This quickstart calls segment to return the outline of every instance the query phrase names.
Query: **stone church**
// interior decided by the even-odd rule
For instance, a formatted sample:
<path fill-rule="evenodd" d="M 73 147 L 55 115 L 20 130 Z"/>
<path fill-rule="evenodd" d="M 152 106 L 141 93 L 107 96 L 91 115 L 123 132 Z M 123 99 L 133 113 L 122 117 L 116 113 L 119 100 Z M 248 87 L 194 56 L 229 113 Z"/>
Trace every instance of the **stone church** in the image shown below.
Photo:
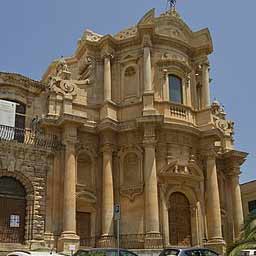
<path fill-rule="evenodd" d="M 73 56 L 62 58 L 51 63 L 40 81 L 35 81 L 20 74 L 0 72 L 0 100 L 16 103 L 15 127 L 0 125 L 0 247 L 23 248 L 49 247 L 66 252 L 72 244 L 77 247 L 112 247 L 116 245 L 117 223 L 114 217 L 114 205 L 120 205 L 120 247 L 134 249 L 152 249 L 167 246 L 205 246 L 222 252 L 238 237 L 243 217 L 239 180 L 240 168 L 248 153 L 235 150 L 233 144 L 233 122 L 226 119 L 224 108 L 216 101 L 210 103 L 210 84 L 208 55 L 213 52 L 212 38 L 208 29 L 193 32 L 185 23 L 174 8 L 156 17 L 154 9 L 146 13 L 137 24 L 114 35 L 101 35 L 87 29 L 79 41 Z"/>

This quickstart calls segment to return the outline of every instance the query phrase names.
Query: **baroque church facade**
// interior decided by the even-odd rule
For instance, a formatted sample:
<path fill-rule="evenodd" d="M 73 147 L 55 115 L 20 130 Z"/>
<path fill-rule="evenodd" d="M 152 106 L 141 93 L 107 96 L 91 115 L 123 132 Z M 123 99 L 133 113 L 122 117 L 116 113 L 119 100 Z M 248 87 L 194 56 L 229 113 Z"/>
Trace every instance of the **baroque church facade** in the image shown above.
<path fill-rule="evenodd" d="M 205 246 L 223 252 L 238 236 L 243 220 L 243 214 L 239 182 L 240 167 L 248 154 L 235 150 L 233 144 L 233 122 L 226 119 L 226 113 L 218 101 L 210 102 L 210 84 L 208 55 L 214 51 L 208 28 L 193 32 L 184 22 L 174 8 L 156 18 L 154 10 L 150 10 L 137 24 L 114 35 L 100 35 L 89 30 L 85 31 L 73 56 L 59 59 L 50 64 L 41 81 L 35 81 L 18 74 L 0 72 L 0 99 L 17 103 L 15 128 L 0 125 L 0 207 L 0 247 L 11 245 L 35 248 L 39 246 L 55 247 L 60 251 L 67 251 L 70 245 L 85 247 L 112 247 L 116 245 L 117 224 L 114 218 L 114 205 L 120 205 L 120 242 L 122 247 L 136 249 L 161 248 L 165 246 Z M 10 129 L 14 135 L 10 137 Z"/>

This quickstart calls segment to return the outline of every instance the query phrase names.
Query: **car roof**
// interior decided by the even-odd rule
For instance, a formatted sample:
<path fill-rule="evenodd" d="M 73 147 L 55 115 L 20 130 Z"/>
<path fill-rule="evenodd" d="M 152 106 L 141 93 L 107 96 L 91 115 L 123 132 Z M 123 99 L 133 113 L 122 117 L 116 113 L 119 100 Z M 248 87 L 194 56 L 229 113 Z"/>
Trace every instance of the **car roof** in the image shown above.
<path fill-rule="evenodd" d="M 211 249 L 206 248 L 202 247 L 166 247 L 168 248 L 164 248 L 164 250 L 173 250 L 171 249 L 176 250 L 183 251 L 198 250 L 208 250 L 216 253 L 217 255 L 218 253 Z"/>

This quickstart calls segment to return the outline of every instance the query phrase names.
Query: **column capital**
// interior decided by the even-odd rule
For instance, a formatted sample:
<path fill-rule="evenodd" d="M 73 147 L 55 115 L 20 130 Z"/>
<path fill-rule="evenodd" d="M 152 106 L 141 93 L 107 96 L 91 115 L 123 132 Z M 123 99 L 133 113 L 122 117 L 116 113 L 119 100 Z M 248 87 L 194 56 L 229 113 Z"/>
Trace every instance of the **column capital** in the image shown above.
<path fill-rule="evenodd" d="M 106 59 L 106 58 L 113 59 L 114 57 L 114 51 L 111 47 L 105 46 L 101 51 L 101 58 Z"/>
<path fill-rule="evenodd" d="M 142 47 L 144 48 L 148 48 L 152 47 L 152 45 L 151 36 L 149 34 L 145 34 L 143 37 L 142 42 Z"/>
<path fill-rule="evenodd" d="M 104 153 L 111 153 L 111 154 L 115 152 L 115 146 L 111 144 L 105 144 L 101 146 L 101 152 Z"/>

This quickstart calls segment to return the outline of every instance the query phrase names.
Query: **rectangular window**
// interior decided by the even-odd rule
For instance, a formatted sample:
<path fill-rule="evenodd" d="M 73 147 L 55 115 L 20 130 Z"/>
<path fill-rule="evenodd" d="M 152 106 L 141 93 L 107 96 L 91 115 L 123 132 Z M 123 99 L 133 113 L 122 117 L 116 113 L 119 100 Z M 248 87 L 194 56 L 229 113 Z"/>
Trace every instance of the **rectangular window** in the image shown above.
<path fill-rule="evenodd" d="M 174 75 L 169 75 L 169 98 L 171 102 L 178 103 L 182 104 L 183 103 L 182 90 L 182 80 L 178 77 Z"/>
<path fill-rule="evenodd" d="M 251 211 L 256 210 L 256 200 L 252 200 L 254 201 L 250 201 L 249 200 L 248 205 L 249 212 L 253 212 Z"/>

